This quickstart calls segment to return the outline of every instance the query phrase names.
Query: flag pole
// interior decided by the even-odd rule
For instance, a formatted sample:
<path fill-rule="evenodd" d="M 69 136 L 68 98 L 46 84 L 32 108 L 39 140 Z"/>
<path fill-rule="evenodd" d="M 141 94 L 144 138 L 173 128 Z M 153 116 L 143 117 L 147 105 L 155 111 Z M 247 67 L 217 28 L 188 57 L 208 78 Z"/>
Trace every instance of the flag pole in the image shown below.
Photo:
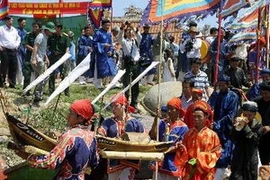
<path fill-rule="evenodd" d="M 160 54 L 159 58 L 158 75 L 158 94 L 157 105 L 158 110 L 160 109 L 161 103 L 161 71 L 162 67 L 163 51 L 162 52 L 163 46 L 163 33 L 164 25 L 163 12 L 164 0 L 161 0 L 161 21 L 160 38 L 160 50 L 159 54 Z M 157 118 L 156 141 L 159 141 L 159 118 Z M 158 180 L 158 161 L 156 161 L 155 179 L 156 180 Z"/>
<path fill-rule="evenodd" d="M 214 88 L 216 89 L 218 77 L 219 69 L 218 65 L 220 57 L 220 53 L 221 37 L 222 28 L 221 30 L 222 17 L 221 15 L 222 7 L 222 3 L 220 2 L 219 12 L 218 21 L 218 45 L 216 59 L 215 67 L 214 82 Z"/>
<path fill-rule="evenodd" d="M 255 83 L 258 83 L 259 75 L 259 70 L 260 54 L 260 44 L 261 28 L 261 12 L 262 8 L 260 7 L 259 6 L 258 15 L 258 19 L 257 34 L 257 41 L 256 43 L 257 47 L 256 62 L 256 72 L 255 79 Z"/>
<path fill-rule="evenodd" d="M 266 33 L 266 67 L 269 68 L 269 52 L 268 50 L 270 46 L 269 45 L 270 32 L 269 23 L 269 4 L 266 5 L 265 17 Z"/>

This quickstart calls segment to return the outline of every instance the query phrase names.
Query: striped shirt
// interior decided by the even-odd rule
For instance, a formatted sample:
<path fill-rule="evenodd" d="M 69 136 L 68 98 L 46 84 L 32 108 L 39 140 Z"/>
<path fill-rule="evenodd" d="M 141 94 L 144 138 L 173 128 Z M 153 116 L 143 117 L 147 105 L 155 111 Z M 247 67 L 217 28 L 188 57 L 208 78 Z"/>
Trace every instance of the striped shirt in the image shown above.
<path fill-rule="evenodd" d="M 194 82 L 194 88 L 202 89 L 204 91 L 203 96 L 203 100 L 207 101 L 208 99 L 207 95 L 206 94 L 206 87 L 207 89 L 210 85 L 208 79 L 208 77 L 206 73 L 202 71 L 199 71 L 199 73 L 195 75 L 195 74 L 192 73 L 192 71 L 188 71 L 184 76 L 184 80 L 188 80 Z"/>
<path fill-rule="evenodd" d="M 180 95 L 180 97 L 182 104 L 182 108 L 186 110 L 187 110 L 187 109 L 189 106 L 190 105 L 193 103 L 192 98 L 191 96 L 188 100 L 183 94 L 181 97 Z"/>

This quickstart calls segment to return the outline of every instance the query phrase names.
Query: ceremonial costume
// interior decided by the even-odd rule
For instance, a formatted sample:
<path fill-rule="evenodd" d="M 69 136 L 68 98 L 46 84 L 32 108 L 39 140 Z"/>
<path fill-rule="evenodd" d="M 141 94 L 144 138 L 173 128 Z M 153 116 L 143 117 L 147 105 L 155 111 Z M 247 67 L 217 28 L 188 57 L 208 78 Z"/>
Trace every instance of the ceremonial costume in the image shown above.
<path fill-rule="evenodd" d="M 184 122 L 190 129 L 194 127 L 194 120 L 193 115 L 194 107 L 194 103 L 192 104 L 187 108 L 186 113 L 184 118 Z M 207 106 L 208 106 L 209 110 L 209 114 L 210 114 L 207 122 L 206 123 L 207 128 L 208 126 L 209 128 L 213 121 L 213 111 L 212 113 L 211 108 L 209 104 L 203 100 L 198 100 L 194 102 L 198 102 L 203 103 Z"/>
<path fill-rule="evenodd" d="M 183 140 L 184 135 L 188 130 L 188 129 L 187 125 L 180 120 L 170 124 L 165 122 L 164 120 L 161 120 L 159 126 L 159 140 L 162 141 L 168 141 L 179 142 Z M 174 177 L 182 177 L 183 175 L 184 168 L 183 166 L 179 166 L 175 164 L 175 158 L 176 154 L 177 153 L 173 152 L 165 155 L 164 159 L 160 165 L 159 169 L 159 173 L 168 175 Z M 165 132 L 168 128 L 169 132 Z"/>
<path fill-rule="evenodd" d="M 208 101 L 210 105 L 214 110 L 214 126 L 213 128 L 215 132 L 217 132 L 221 142 L 223 150 L 222 155 L 218 163 L 217 162 L 217 167 L 228 167 L 226 166 L 230 164 L 231 155 L 232 151 L 232 143 L 230 139 L 230 132 L 232 128 L 232 122 L 234 118 L 236 115 L 238 108 L 238 96 L 233 92 L 229 90 L 225 93 L 221 92 L 215 92 L 210 96 L 209 101 Z"/>
<path fill-rule="evenodd" d="M 221 156 L 216 164 L 216 168 L 218 168 L 215 178 L 219 179 L 222 177 L 216 177 L 219 176 L 223 176 L 226 168 L 231 164 L 231 159 L 233 147 L 233 144 L 231 140 L 232 121 L 236 115 L 238 108 L 238 98 L 237 94 L 228 89 L 227 91 L 223 92 L 214 92 L 210 97 L 208 102 L 214 111 L 214 117 L 213 130 L 217 133 L 221 143 L 222 147 L 222 151 Z"/>
<path fill-rule="evenodd" d="M 17 80 L 19 84 L 22 84 L 23 82 L 23 69 L 22 69 L 24 65 L 25 58 L 26 52 L 25 46 L 24 46 L 23 42 L 26 36 L 27 32 L 25 29 L 19 26 L 18 28 L 17 26 L 18 35 L 20 36 L 21 40 L 21 42 L 17 52 L 17 67 L 18 65 L 17 74 Z"/>
<path fill-rule="evenodd" d="M 94 167 L 98 164 L 97 143 L 93 133 L 86 124 L 90 119 L 94 113 L 93 107 L 88 99 L 75 101 L 70 108 L 70 113 L 68 117 L 68 123 L 74 123 L 75 119 L 73 118 L 79 116 L 85 120 L 83 124 L 73 124 L 67 132 L 66 132 L 60 137 L 58 142 L 54 149 L 47 155 L 30 155 L 28 158 L 28 163 L 33 166 L 38 168 L 53 169 L 60 168 L 55 178 L 53 179 L 70 180 L 84 180 L 84 174 L 87 166 Z"/>
<path fill-rule="evenodd" d="M 178 142 L 182 142 L 184 135 L 188 130 L 188 128 L 185 123 L 182 122 L 181 118 L 185 115 L 185 111 L 182 108 L 181 100 L 177 97 L 173 97 L 167 104 L 167 105 L 169 112 L 169 119 L 166 119 L 160 120 L 158 128 L 159 128 L 159 141 L 163 141 L 164 142 L 168 141 L 172 141 L 174 142 L 173 147 Z M 182 165 L 176 165 L 175 162 L 176 153 L 175 151 L 171 151 L 167 153 L 166 153 L 163 161 L 159 163 L 158 175 L 158 179 L 161 179 L 176 180 L 183 177 L 184 173 L 184 166 Z M 155 168 L 155 164 L 153 164 L 152 169 L 154 170 Z M 176 116 L 175 115 L 174 117 L 175 113 L 177 113 Z"/>
<path fill-rule="evenodd" d="M 130 117 L 127 116 L 128 119 L 122 120 L 118 120 L 114 117 L 105 119 L 102 123 L 98 130 L 98 134 L 102 135 L 102 136 L 114 138 L 119 138 L 126 132 L 136 132 L 140 133 L 144 132 L 144 128 L 142 123 L 138 120 L 134 118 Z M 109 175 L 109 180 L 119 179 L 122 180 L 133 179 L 134 175 L 135 175 L 135 171 L 139 169 L 139 165 L 138 161 L 130 160 L 120 160 L 114 159 L 116 160 L 109 160 L 108 165 L 107 172 Z M 114 99 L 113 106 L 115 102 L 116 103 L 121 105 L 121 108 L 123 105 L 127 107 L 127 112 L 129 111 L 126 96 L 122 95 L 115 100 Z"/>
<path fill-rule="evenodd" d="M 200 113 L 204 115 L 203 117 L 196 115 L 196 127 L 192 128 L 185 134 L 182 145 L 182 149 L 177 150 L 176 164 L 182 165 L 185 164 L 186 168 L 186 174 L 184 179 L 189 180 L 211 180 L 214 178 L 215 168 L 216 163 L 220 156 L 221 151 L 221 147 L 219 139 L 216 133 L 210 129 L 205 126 L 207 119 L 211 112 L 206 102 L 200 101 L 196 101 L 194 104 L 194 108 L 193 112 Z M 194 117 L 195 120 L 195 114 Z"/>
<path fill-rule="evenodd" d="M 266 132 L 262 134 L 259 145 L 259 152 L 260 158 L 262 165 L 269 165 L 270 161 L 270 132 Z M 270 101 L 266 101 L 262 96 L 259 97 L 254 99 L 254 100 L 258 105 L 258 111 L 262 117 L 262 125 L 265 126 L 270 126 Z M 261 90 L 270 92 L 270 84 L 269 82 L 265 82 L 260 84 L 260 88 Z"/>
<path fill-rule="evenodd" d="M 233 156 L 231 165 L 231 169 L 232 173 L 230 177 L 230 180 L 257 180 L 258 176 L 258 147 L 260 136 L 260 129 L 262 126 L 256 119 L 252 119 L 254 120 L 250 122 L 240 131 L 235 130 L 235 127 L 232 131 L 232 139 L 235 146 L 233 153 Z"/>
<path fill-rule="evenodd" d="M 210 129 L 206 127 L 205 127 L 200 131 L 199 131 L 195 128 L 190 129 L 185 135 L 184 137 L 183 144 L 186 148 L 183 153 L 187 153 L 188 155 L 188 160 L 190 160 L 194 158 L 196 159 L 196 166 L 193 167 L 193 166 L 188 163 L 186 165 L 186 175 L 184 179 L 205 180 L 212 180 L 214 176 L 215 170 L 215 165 L 220 156 L 221 151 L 220 142 L 218 137 L 216 133 Z M 180 155 L 183 156 L 185 155 Z"/>
<path fill-rule="evenodd" d="M 93 47 L 93 38 L 89 35 L 82 35 L 78 40 L 78 51 L 77 60 L 76 64 L 79 65 L 84 59 L 91 51 L 90 49 L 94 48 Z M 94 60 L 95 54 L 93 51 L 91 54 L 90 70 L 79 77 L 79 83 L 81 84 L 85 84 L 84 77 L 84 76 L 87 77 L 87 76 L 92 77 L 94 76 L 94 66 L 92 67 L 93 63 L 94 65 Z"/>
<path fill-rule="evenodd" d="M 97 30 L 94 36 L 93 41 L 94 45 L 95 61 L 95 66 L 92 66 L 97 68 L 97 78 L 103 78 L 116 75 L 116 65 L 113 57 L 108 55 L 107 53 L 110 52 L 113 54 L 113 49 L 112 36 L 110 32 L 108 32 L 101 28 L 102 29 Z M 109 48 L 104 46 L 104 44 L 110 44 L 110 46 Z M 91 65 L 93 65 L 92 62 Z"/>
<path fill-rule="evenodd" d="M 145 63 L 147 62 L 147 64 L 150 64 L 145 67 L 141 67 L 141 69 L 142 71 L 146 69 L 152 62 L 153 60 L 153 56 L 152 45 L 154 44 L 154 40 L 152 36 L 152 35 L 147 32 L 145 32 L 141 34 L 142 38 L 140 44 L 139 43 L 140 53 L 140 57 L 143 58 Z M 147 83 L 152 83 L 154 75 L 156 72 L 156 68 L 153 68 L 147 73 L 142 81 L 144 80 L 146 84 Z M 150 26 L 149 25 L 145 25 L 144 28 L 150 28 Z"/>
<path fill-rule="evenodd" d="M 96 140 L 93 135 L 93 133 L 89 130 L 88 126 L 77 125 L 71 128 L 65 133 L 59 139 L 58 143 L 48 156 L 31 156 L 28 161 L 30 165 L 38 168 L 53 169 L 60 168 L 55 178 L 57 179 L 72 180 L 83 180 L 85 171 L 88 164 L 90 164 L 94 167 L 98 163 L 97 144 Z"/>

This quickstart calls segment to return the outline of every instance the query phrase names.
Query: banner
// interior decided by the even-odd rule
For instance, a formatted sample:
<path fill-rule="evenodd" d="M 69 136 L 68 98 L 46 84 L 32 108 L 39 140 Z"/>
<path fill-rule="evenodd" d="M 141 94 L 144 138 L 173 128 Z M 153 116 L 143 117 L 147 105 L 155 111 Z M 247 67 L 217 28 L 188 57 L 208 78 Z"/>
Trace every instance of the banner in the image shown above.
<path fill-rule="evenodd" d="M 151 0 L 149 4 L 144 11 L 144 13 L 142 19 L 142 23 L 160 23 L 163 17 L 164 22 L 174 18 L 178 18 L 180 19 L 185 18 L 189 19 L 188 18 L 193 15 L 199 16 L 203 16 L 202 17 L 207 15 L 212 14 L 219 8 L 220 0 Z"/>
<path fill-rule="evenodd" d="M 9 10 L 8 4 L 8 0 L 0 0 L 0 22 L 8 13 L 8 8 Z"/>
<path fill-rule="evenodd" d="M 12 14 L 42 14 L 46 15 L 65 14 L 85 14 L 87 10 L 88 4 L 93 3 L 91 2 L 72 2 L 52 3 L 20 3 L 10 2 L 9 5 L 10 10 L 9 13 Z"/>

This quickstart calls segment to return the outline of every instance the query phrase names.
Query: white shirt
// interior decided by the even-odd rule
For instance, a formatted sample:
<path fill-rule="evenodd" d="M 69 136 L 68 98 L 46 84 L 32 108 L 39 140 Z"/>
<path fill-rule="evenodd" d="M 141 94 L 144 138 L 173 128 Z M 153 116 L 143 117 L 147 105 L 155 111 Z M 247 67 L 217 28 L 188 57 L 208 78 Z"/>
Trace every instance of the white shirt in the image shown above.
<path fill-rule="evenodd" d="M 17 30 L 13 27 L 10 28 L 5 25 L 4 25 L 0 27 L 0 46 L 4 48 L 11 49 L 17 49 L 19 46 L 21 42 L 21 39 L 19 35 L 18 34 Z"/>
<path fill-rule="evenodd" d="M 208 36 L 208 38 L 207 36 L 205 40 L 210 44 L 214 41 L 216 37 L 212 36 Z"/>
<path fill-rule="evenodd" d="M 142 38 L 140 32 L 136 33 L 136 37 L 134 40 L 134 38 L 130 39 L 126 38 L 125 40 L 124 35 L 124 34 L 122 30 L 121 30 L 118 35 L 117 38 L 120 43 L 121 43 L 123 50 L 124 57 L 125 56 L 132 56 L 132 57 L 135 62 L 139 60 L 140 56 L 139 50 L 139 46 Z M 137 43 L 135 42 L 137 41 Z M 131 51 L 132 49 L 132 53 Z M 135 40 L 136 38 L 136 41 Z"/>
<path fill-rule="evenodd" d="M 200 49 L 202 44 L 202 40 L 199 38 L 191 39 L 190 37 L 186 39 L 183 43 L 179 45 L 179 48 L 182 53 L 185 52 L 185 48 L 186 44 L 190 41 L 193 41 L 193 49 L 192 47 L 191 51 L 187 52 L 186 53 L 187 58 L 201 58 L 201 54 Z"/>

